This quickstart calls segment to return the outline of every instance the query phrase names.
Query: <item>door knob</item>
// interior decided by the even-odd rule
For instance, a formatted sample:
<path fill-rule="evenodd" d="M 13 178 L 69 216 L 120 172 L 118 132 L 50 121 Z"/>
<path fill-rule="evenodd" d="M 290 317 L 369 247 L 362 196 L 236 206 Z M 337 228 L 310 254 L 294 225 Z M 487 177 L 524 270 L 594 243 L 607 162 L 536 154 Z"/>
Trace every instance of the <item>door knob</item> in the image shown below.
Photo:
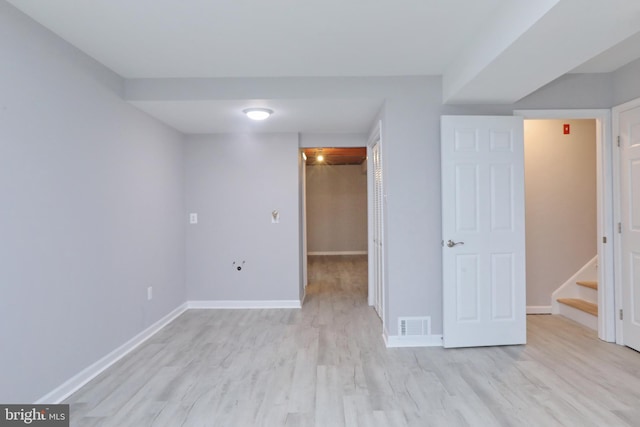
<path fill-rule="evenodd" d="M 455 242 L 451 240 L 448 240 L 446 243 L 447 246 L 451 248 L 457 245 L 462 245 L 465 243 L 463 242 Z"/>

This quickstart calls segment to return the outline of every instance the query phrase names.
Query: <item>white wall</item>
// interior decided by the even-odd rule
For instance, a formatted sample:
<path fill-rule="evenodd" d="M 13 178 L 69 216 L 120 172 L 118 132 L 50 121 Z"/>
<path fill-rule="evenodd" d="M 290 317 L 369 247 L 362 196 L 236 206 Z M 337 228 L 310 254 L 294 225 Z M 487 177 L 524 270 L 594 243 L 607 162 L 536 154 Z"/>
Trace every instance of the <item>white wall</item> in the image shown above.
<path fill-rule="evenodd" d="M 198 213 L 198 225 L 188 225 L 186 251 L 186 280 L 189 300 L 223 301 L 252 300 L 277 300 L 300 301 L 299 221 L 298 134 L 222 134 L 188 137 L 185 156 L 186 178 L 185 189 L 186 213 Z M 274 209 L 280 212 L 280 222 L 272 225 L 271 214 Z M 234 263 L 245 261 L 242 271 L 236 271 Z"/>
<path fill-rule="evenodd" d="M 595 120 L 525 120 L 525 153 L 527 305 L 532 306 L 551 306 L 551 294 L 597 254 L 596 148 L 596 131 Z M 563 124 L 569 124 L 571 133 L 567 136 L 563 132 Z"/>
<path fill-rule="evenodd" d="M 121 79 L 3 2 L 0 2 L 0 50 L 3 58 L 0 70 L 0 251 L 0 403 L 23 403 L 37 400 L 156 321 L 185 301 L 184 258 L 182 136 L 123 102 L 120 96 L 123 84 Z M 154 300 L 147 301 L 146 286 L 154 286 Z"/>
<path fill-rule="evenodd" d="M 366 252 L 368 243 L 367 234 L 367 177 L 361 165 L 308 165 L 306 169 L 307 181 L 307 217 L 308 249 L 309 253 L 320 252 Z"/>

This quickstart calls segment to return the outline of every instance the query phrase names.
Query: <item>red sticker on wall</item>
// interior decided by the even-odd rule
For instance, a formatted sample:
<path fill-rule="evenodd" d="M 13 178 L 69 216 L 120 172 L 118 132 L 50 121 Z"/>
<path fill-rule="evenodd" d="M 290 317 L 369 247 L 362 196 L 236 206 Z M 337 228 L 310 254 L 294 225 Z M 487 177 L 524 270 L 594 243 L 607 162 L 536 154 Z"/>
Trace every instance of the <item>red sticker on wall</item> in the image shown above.
<path fill-rule="evenodd" d="M 563 127 L 564 128 L 563 133 L 566 135 L 570 134 L 570 124 L 564 124 Z"/>

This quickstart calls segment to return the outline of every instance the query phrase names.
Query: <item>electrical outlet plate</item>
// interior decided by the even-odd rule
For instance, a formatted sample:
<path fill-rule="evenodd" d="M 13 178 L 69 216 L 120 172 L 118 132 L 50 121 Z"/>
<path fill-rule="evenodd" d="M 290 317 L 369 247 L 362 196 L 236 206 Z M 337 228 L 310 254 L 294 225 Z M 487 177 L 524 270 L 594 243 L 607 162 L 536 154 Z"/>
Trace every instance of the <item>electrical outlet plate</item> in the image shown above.
<path fill-rule="evenodd" d="M 152 300 L 153 296 L 153 289 L 150 285 L 147 289 L 147 298 L 148 300 Z"/>
<path fill-rule="evenodd" d="M 190 213 L 189 218 L 190 224 L 197 224 L 198 222 L 198 214 L 196 213 Z"/>

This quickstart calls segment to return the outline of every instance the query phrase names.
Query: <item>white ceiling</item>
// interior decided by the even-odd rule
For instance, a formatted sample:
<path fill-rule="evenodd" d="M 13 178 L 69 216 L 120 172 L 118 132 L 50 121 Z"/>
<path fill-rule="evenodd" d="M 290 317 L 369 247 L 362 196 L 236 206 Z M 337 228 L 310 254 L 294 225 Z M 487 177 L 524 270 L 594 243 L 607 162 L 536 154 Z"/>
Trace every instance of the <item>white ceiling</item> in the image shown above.
<path fill-rule="evenodd" d="M 398 1 L 342 0 L 106 0 L 8 0 L 43 25 L 125 78 L 308 76 L 379 76 L 441 74 L 456 53 L 474 36 L 474 32 L 503 0 L 404 0 Z"/>
<path fill-rule="evenodd" d="M 371 128 L 372 120 L 381 109 L 383 100 L 369 99 L 271 99 L 267 100 L 165 101 L 131 101 L 134 105 L 178 130 L 185 133 L 203 134 L 208 133 L 262 132 L 343 133 L 365 133 Z M 247 119 L 242 110 L 251 107 L 266 107 L 273 110 L 274 114 L 269 119 L 262 121 L 252 121 Z"/>
<path fill-rule="evenodd" d="M 610 72 L 640 56 L 640 0 L 386 0 L 307 0 L 300 2 L 289 0 L 7 0 L 41 24 L 125 78 L 212 78 L 442 75 L 444 83 L 443 99 L 448 102 L 511 103 L 567 72 Z M 137 100 L 132 104 L 185 133 L 228 132 L 259 130 L 271 132 L 366 132 L 382 103 L 383 99 L 287 99 L 276 97 L 254 101 L 255 95 L 242 99 L 187 99 L 183 97 Z M 276 113 L 268 122 L 248 125 L 238 112 L 252 102 L 275 109 Z M 537 60 L 535 69 L 524 59 L 533 58 Z"/>

